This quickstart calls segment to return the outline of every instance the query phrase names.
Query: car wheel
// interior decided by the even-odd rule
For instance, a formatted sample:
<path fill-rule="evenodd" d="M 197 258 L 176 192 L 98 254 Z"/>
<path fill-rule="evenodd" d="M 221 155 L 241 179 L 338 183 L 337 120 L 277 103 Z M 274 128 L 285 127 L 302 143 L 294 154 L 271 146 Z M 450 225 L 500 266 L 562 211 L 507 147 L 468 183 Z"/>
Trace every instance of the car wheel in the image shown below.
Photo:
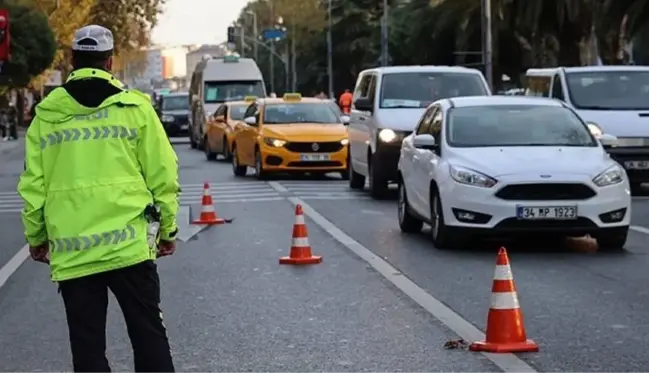
<path fill-rule="evenodd" d="M 203 148 L 206 158 L 208 161 L 212 161 L 216 160 L 217 156 L 217 153 L 213 152 L 212 151 L 208 140 L 206 139 L 203 140 L 204 145 Z"/>
<path fill-rule="evenodd" d="M 596 241 L 600 250 L 605 251 L 619 251 L 623 250 L 627 240 L 628 232 L 628 226 L 623 228 L 613 228 L 605 229 L 600 232 L 593 234 L 592 236 Z"/>
<path fill-rule="evenodd" d="M 373 199 L 380 200 L 385 198 L 388 191 L 388 183 L 376 164 L 370 161 L 369 184 L 370 194 Z"/>
<path fill-rule="evenodd" d="M 349 187 L 352 189 L 362 190 L 364 188 L 365 184 L 365 176 L 355 172 L 352 165 L 351 160 L 352 159 L 348 159 L 348 173 Z"/>
<path fill-rule="evenodd" d="M 235 176 L 242 177 L 246 176 L 247 172 L 247 166 L 245 166 L 239 165 L 239 162 L 236 147 L 233 147 L 232 160 L 232 165 L 233 173 Z"/>
<path fill-rule="evenodd" d="M 255 168 L 256 176 L 258 180 L 262 180 L 266 179 L 267 175 L 267 174 L 263 169 L 262 157 L 260 152 L 258 148 L 255 152 Z"/>
<path fill-rule="evenodd" d="M 410 209 L 407 198 L 405 185 L 401 181 L 398 188 L 398 201 L 397 205 L 398 213 L 399 225 L 402 232 L 407 233 L 415 233 L 420 232 L 423 226 L 423 221 L 419 219 L 410 213 Z"/>
<path fill-rule="evenodd" d="M 430 232 L 432 240 L 436 248 L 441 249 L 452 249 L 464 246 L 464 241 L 459 231 L 450 227 L 445 224 L 445 220 L 441 203 L 441 199 L 438 191 L 434 190 L 431 194 L 430 204 L 431 214 L 431 228 Z"/>
<path fill-rule="evenodd" d="M 221 155 L 223 156 L 224 160 L 229 161 L 231 160 L 231 154 L 227 140 L 226 136 L 225 138 L 224 136 L 222 140 L 223 142 Z"/>

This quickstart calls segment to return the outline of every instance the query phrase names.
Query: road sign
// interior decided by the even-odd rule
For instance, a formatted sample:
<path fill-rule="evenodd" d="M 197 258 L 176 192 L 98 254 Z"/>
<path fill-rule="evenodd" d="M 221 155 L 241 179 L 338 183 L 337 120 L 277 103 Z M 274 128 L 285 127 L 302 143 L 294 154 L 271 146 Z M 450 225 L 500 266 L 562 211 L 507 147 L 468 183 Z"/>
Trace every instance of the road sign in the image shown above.
<path fill-rule="evenodd" d="M 276 40 L 281 39 L 285 37 L 286 33 L 284 30 L 280 29 L 273 28 L 271 29 L 266 29 L 262 31 L 262 33 L 263 39 L 268 40 Z"/>

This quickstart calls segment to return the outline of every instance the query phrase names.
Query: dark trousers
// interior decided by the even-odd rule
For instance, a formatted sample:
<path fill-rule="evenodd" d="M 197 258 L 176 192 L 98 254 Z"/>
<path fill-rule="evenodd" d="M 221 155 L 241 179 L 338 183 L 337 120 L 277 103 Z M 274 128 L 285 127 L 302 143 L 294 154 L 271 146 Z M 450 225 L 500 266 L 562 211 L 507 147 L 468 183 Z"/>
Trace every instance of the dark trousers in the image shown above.
<path fill-rule="evenodd" d="M 106 331 L 108 296 L 108 288 L 115 296 L 123 313 L 134 354 L 134 367 L 136 372 L 175 372 L 170 348 L 159 305 L 160 301 L 160 285 L 156 264 L 152 260 L 121 269 L 66 281 L 61 281 L 59 284 L 64 303 L 68 323 L 74 372 L 111 372 L 106 356 Z"/>

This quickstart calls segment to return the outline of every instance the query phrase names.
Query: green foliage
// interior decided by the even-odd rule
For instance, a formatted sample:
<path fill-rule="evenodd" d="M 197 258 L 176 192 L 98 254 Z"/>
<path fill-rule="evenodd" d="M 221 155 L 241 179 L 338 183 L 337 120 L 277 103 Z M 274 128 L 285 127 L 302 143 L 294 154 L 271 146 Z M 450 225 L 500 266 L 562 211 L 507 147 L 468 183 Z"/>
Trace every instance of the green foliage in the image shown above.
<path fill-rule="evenodd" d="M 52 64 L 57 48 L 54 34 L 48 23 L 47 17 L 40 11 L 32 7 L 21 5 L 14 1 L 6 1 L 1 5 L 9 11 L 11 39 L 11 59 L 3 68 L 3 75 L 7 78 L 3 85 L 19 88 L 27 86 L 31 79 L 44 71 Z"/>

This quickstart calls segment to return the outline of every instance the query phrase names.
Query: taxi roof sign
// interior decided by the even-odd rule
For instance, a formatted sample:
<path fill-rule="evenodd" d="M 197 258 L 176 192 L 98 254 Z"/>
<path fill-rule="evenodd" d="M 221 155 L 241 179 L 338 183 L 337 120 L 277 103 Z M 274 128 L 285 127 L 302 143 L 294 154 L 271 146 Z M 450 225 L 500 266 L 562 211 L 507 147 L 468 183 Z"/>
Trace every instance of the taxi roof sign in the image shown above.
<path fill-rule="evenodd" d="M 301 101 L 302 97 L 300 93 L 286 93 L 285 95 L 284 93 L 283 100 L 286 101 Z"/>
<path fill-rule="evenodd" d="M 245 96 L 244 99 L 245 102 L 253 102 L 257 100 L 257 96 Z"/>
<path fill-rule="evenodd" d="M 227 63 L 235 62 L 239 62 L 239 56 L 235 54 L 230 54 L 223 57 L 223 61 Z"/>

